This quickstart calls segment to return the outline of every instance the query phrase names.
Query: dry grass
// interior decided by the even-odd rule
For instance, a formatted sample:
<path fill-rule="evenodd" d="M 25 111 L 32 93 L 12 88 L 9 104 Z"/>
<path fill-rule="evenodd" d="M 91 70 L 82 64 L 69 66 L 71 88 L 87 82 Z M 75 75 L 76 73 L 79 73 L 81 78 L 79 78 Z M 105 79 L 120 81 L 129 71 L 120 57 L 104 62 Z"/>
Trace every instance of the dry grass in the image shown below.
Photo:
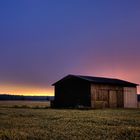
<path fill-rule="evenodd" d="M 0 139 L 3 140 L 93 140 L 128 140 L 140 140 L 140 109 L 118 109 L 110 110 L 112 109 L 100 110 L 65 110 L 45 109 L 11 108 L 6 108 L 0 107 Z"/>
<path fill-rule="evenodd" d="M 50 107 L 50 102 L 48 101 L 0 101 L 0 108 L 45 108 Z"/>

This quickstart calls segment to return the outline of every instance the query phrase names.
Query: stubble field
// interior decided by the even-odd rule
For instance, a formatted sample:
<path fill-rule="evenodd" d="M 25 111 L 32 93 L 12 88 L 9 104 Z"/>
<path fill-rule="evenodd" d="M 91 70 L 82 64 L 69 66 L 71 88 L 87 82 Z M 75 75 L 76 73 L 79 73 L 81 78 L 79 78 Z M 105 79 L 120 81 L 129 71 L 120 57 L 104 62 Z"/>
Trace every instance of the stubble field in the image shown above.
<path fill-rule="evenodd" d="M 0 140 L 93 140 L 140 140 L 140 109 L 107 109 L 101 110 L 103 109 L 93 110 L 77 110 L 67 109 L 69 110 L 64 109 L 58 110 L 60 109 L 50 109 L 47 107 L 49 104 L 34 102 L 33 103 L 29 102 L 23 103 L 13 102 L 0 102 Z"/>

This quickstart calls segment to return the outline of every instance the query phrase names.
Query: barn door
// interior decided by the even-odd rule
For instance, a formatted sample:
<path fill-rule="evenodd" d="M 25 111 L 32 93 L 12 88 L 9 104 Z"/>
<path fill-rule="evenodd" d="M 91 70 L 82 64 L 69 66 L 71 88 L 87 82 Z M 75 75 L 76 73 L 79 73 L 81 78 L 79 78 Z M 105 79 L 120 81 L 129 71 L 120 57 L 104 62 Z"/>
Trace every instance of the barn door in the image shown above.
<path fill-rule="evenodd" d="M 109 93 L 109 106 L 110 108 L 114 108 L 117 107 L 117 91 L 113 90 L 110 90 Z"/>

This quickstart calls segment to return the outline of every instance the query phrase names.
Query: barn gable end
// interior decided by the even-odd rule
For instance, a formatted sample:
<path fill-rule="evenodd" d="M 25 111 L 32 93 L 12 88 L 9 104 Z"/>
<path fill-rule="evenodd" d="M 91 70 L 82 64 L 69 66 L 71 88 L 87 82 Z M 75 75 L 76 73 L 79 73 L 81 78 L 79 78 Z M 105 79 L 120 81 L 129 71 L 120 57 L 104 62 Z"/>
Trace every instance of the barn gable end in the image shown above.
<path fill-rule="evenodd" d="M 55 84 L 55 99 L 54 103 L 56 107 L 61 107 L 59 108 L 65 107 L 63 108 L 68 107 L 68 108 L 71 107 L 86 106 L 90 106 L 90 85 L 87 81 L 79 79 L 80 78 L 74 77 L 67 77 L 61 80 L 56 83 Z"/>

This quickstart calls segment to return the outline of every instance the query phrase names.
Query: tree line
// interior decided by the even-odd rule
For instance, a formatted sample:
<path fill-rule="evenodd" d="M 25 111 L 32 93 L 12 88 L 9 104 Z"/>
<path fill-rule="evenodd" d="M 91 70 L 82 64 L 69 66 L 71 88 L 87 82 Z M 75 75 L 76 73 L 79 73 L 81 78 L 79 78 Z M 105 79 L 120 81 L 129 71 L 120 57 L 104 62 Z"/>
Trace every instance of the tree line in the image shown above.
<path fill-rule="evenodd" d="M 15 95 L 1 94 L 0 96 L 0 100 L 25 100 L 38 101 L 50 101 L 54 99 L 54 96 L 27 96 L 19 95 Z"/>

